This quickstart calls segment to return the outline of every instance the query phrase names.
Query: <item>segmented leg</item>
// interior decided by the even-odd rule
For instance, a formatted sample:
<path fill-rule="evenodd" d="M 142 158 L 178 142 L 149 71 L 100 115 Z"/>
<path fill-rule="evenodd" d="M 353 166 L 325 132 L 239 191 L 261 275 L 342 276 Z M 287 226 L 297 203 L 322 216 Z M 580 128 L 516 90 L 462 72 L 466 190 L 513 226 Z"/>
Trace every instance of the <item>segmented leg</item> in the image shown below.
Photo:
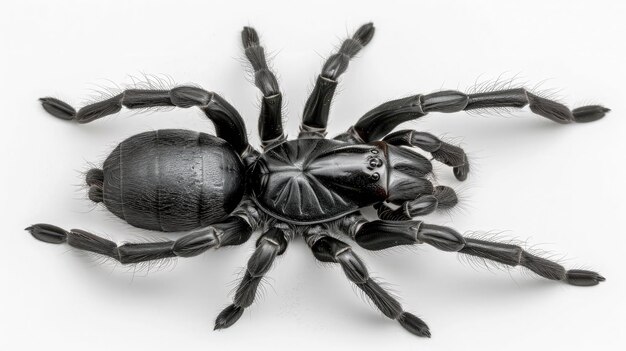
<path fill-rule="evenodd" d="M 177 240 L 145 243 L 124 243 L 120 245 L 91 233 L 78 229 L 72 229 L 68 231 L 50 224 L 36 224 L 25 229 L 40 241 L 57 244 L 66 243 L 75 248 L 96 253 L 110 257 L 124 264 L 128 264 L 174 257 L 189 257 L 198 255 L 212 248 L 218 248 L 224 246 L 239 245 L 247 241 L 254 229 L 240 216 L 231 216 L 226 221 L 193 231 Z"/>
<path fill-rule="evenodd" d="M 259 120 L 258 125 L 262 146 L 265 147 L 271 144 L 283 141 L 287 138 L 283 133 L 282 120 L 282 97 L 277 80 L 273 72 L 269 68 L 266 59 L 264 49 L 260 44 L 259 37 L 255 29 L 248 27 L 244 27 L 242 34 L 242 40 L 246 56 L 250 63 L 254 72 L 255 85 L 260 89 L 263 95 Z"/>
<path fill-rule="evenodd" d="M 389 133 L 401 123 L 421 117 L 430 112 L 437 112 L 450 113 L 465 110 L 497 108 L 507 107 L 520 108 L 528 105 L 535 114 L 545 117 L 559 123 L 576 123 L 590 122 L 601 119 L 610 109 L 597 105 L 583 106 L 570 111 L 569 108 L 557 102 L 535 95 L 522 88 L 473 94 L 466 94 L 456 91 L 448 90 L 425 95 L 420 94 L 384 103 L 370 111 L 360 118 L 358 122 L 345 133 L 340 135 L 335 139 L 362 142 L 368 142 L 379 139 Z"/>
<path fill-rule="evenodd" d="M 330 56 L 326 61 L 318 78 L 314 88 L 309 97 L 305 105 L 302 124 L 300 128 L 302 134 L 318 134 L 325 135 L 331 102 L 337 85 L 339 76 L 347 70 L 350 60 L 365 46 L 370 42 L 374 34 L 375 30 L 371 22 L 360 27 L 351 38 L 346 39 L 342 44 L 338 52 Z"/>
<path fill-rule="evenodd" d="M 49 113 L 58 118 L 68 120 L 74 120 L 80 123 L 88 123 L 105 116 L 117 113 L 121 110 L 122 106 L 132 109 L 168 106 L 186 108 L 194 106 L 199 107 L 214 124 L 217 136 L 229 142 L 241 156 L 246 152 L 250 152 L 245 125 L 241 117 L 234 107 L 216 93 L 206 91 L 198 87 L 186 86 L 181 86 L 170 90 L 152 90 L 130 89 L 108 99 L 85 106 L 78 111 L 63 101 L 49 97 L 41 98 L 40 100 L 44 109 Z"/>
<path fill-rule="evenodd" d="M 352 237 L 360 246 L 370 250 L 380 250 L 400 245 L 409 245 L 425 243 L 444 251 L 458 252 L 467 255 L 479 257 L 510 266 L 523 266 L 540 276 L 548 279 L 562 281 L 569 284 L 579 286 L 593 286 L 606 279 L 599 274 L 592 271 L 572 269 L 567 270 L 559 264 L 544 258 L 531 254 L 518 245 L 508 244 L 464 237 L 449 227 L 427 224 L 420 221 L 388 221 L 380 220 L 364 223 L 362 218 L 354 217 L 352 221 L 343 223 L 343 230 Z"/>
<path fill-rule="evenodd" d="M 349 245 L 314 229 L 305 234 L 305 238 L 315 257 L 322 262 L 338 263 L 342 268 L 347 278 L 366 294 L 380 311 L 386 316 L 391 319 L 396 320 L 406 329 L 413 334 L 424 337 L 430 337 L 431 334 L 428 327 L 421 319 L 410 313 L 404 311 L 400 303 L 371 278 L 365 265 L 361 259 L 354 253 Z"/>
<path fill-rule="evenodd" d="M 241 316 L 245 308 L 249 307 L 253 302 L 256 296 L 257 289 L 263 277 L 270 269 L 276 257 L 284 253 L 287 247 L 289 237 L 287 233 L 282 229 L 274 227 L 263 234 L 258 240 L 256 244 L 256 249 L 248 262 L 244 276 L 237 289 L 233 303 L 223 310 L 216 319 L 214 329 L 221 329 L 231 327 Z"/>
<path fill-rule="evenodd" d="M 402 130 L 389 134 L 382 139 L 391 145 L 417 147 L 427 152 L 431 153 L 434 159 L 447 165 L 453 167 L 453 171 L 456 178 L 461 181 L 466 180 L 470 168 L 467 156 L 461 148 L 442 141 L 432 134 L 410 130 Z"/>

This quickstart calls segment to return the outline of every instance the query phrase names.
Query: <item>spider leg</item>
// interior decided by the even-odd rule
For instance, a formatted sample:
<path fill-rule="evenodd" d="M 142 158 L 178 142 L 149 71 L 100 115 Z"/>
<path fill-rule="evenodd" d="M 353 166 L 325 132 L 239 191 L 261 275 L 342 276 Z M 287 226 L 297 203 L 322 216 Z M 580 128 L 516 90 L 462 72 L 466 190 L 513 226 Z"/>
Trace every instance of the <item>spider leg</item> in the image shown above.
<path fill-rule="evenodd" d="M 283 132 L 282 119 L 282 97 L 277 80 L 273 72 L 269 68 L 266 59 L 264 49 L 260 44 L 259 37 L 255 29 L 250 27 L 244 27 L 242 34 L 242 40 L 245 54 L 251 64 L 254 74 L 254 80 L 257 87 L 263 93 L 258 127 L 262 145 L 264 148 L 271 144 L 285 141 L 286 137 Z"/>
<path fill-rule="evenodd" d="M 215 93 L 206 91 L 200 88 L 191 86 L 181 86 L 168 90 L 157 90 L 129 89 L 111 98 L 85 106 L 77 111 L 70 105 L 60 100 L 50 97 L 41 98 L 40 100 L 44 109 L 49 113 L 58 118 L 68 120 L 73 120 L 79 123 L 88 123 L 108 115 L 118 113 L 123 106 L 132 109 L 141 109 L 168 106 L 186 108 L 194 106 L 199 107 L 214 124 L 217 136 L 229 142 L 240 155 L 249 152 L 251 148 L 248 143 L 246 128 L 243 120 L 235 108 L 219 95 Z"/>
<path fill-rule="evenodd" d="M 421 319 L 410 313 L 404 311 L 400 303 L 371 278 L 365 265 L 361 259 L 354 253 L 349 245 L 324 233 L 323 231 L 309 230 L 304 236 L 315 257 L 321 262 L 338 263 L 342 268 L 347 278 L 366 294 L 380 311 L 387 317 L 391 319 L 396 320 L 406 329 L 413 334 L 424 337 L 430 337 L 431 334 L 428 327 Z"/>
<path fill-rule="evenodd" d="M 352 37 L 345 40 L 342 44 L 338 52 L 331 55 L 325 62 L 321 73 L 318 77 L 315 85 L 305 105 L 301 127 L 301 135 L 310 134 L 325 135 L 330 108 L 335 90 L 338 83 L 337 78 L 347 70 L 350 60 L 366 45 L 370 42 L 374 34 L 375 30 L 372 23 L 367 23 L 359 28 Z"/>
<path fill-rule="evenodd" d="M 250 258 L 247 264 L 246 271 L 242 280 L 237 289 L 233 303 L 223 310 L 216 319 L 214 329 L 221 329 L 230 327 L 240 318 L 245 308 L 249 307 L 253 302 L 256 296 L 257 289 L 262 279 L 271 267 L 276 257 L 283 254 L 287 247 L 289 236 L 283 229 L 275 227 L 262 234 L 257 241 L 255 251 Z"/>
<path fill-rule="evenodd" d="M 362 218 L 354 217 L 351 223 L 344 223 L 342 229 L 356 241 L 360 246 L 369 250 L 381 250 L 400 245 L 409 245 L 425 243 L 443 251 L 458 252 L 462 254 L 479 257 L 509 266 L 521 266 L 527 268 L 539 276 L 552 280 L 562 281 L 569 284 L 579 286 L 593 286 L 606 279 L 594 271 L 573 269 L 568 271 L 558 263 L 532 254 L 517 245 L 464 237 L 453 229 L 448 227 L 423 223 L 422 221 L 390 221 L 378 220 L 364 223 Z"/>
<path fill-rule="evenodd" d="M 451 113 L 466 110 L 498 108 L 521 108 L 527 105 L 536 114 L 563 124 L 575 122 L 579 123 L 590 122 L 601 119 L 610 109 L 597 105 L 584 106 L 571 110 L 558 102 L 535 95 L 523 88 L 518 88 L 484 93 L 468 94 L 450 90 L 424 95 L 420 94 L 384 103 L 370 111 L 360 118 L 357 123 L 346 132 L 335 138 L 341 140 L 349 140 L 361 143 L 377 140 L 389 133 L 401 123 L 421 117 L 430 112 L 436 112 Z"/>
<path fill-rule="evenodd" d="M 143 243 L 125 243 L 119 244 L 80 229 L 72 229 L 68 231 L 50 224 L 35 224 L 25 229 L 40 241 L 57 244 L 66 243 L 75 248 L 96 253 L 110 257 L 124 264 L 129 264 L 174 257 L 189 257 L 198 255 L 212 248 L 218 248 L 224 246 L 239 245 L 247 241 L 253 230 L 248 222 L 239 216 L 231 216 L 223 222 L 195 230 L 177 240 Z"/>
<path fill-rule="evenodd" d="M 442 141 L 433 135 L 428 133 L 409 130 L 402 130 L 389 134 L 382 139 L 389 144 L 399 146 L 404 146 L 417 147 L 427 152 L 431 153 L 434 159 L 447 165 L 453 167 L 453 171 L 456 178 L 461 181 L 466 180 L 470 168 L 467 156 L 461 148 Z"/>

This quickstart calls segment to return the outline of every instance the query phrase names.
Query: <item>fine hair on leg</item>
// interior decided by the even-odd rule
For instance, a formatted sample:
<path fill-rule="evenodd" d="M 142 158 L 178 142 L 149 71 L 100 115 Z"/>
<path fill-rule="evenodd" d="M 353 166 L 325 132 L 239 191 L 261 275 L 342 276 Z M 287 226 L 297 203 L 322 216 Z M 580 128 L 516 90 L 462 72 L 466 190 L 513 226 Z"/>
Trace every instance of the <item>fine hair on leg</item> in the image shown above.
<path fill-rule="evenodd" d="M 413 334 L 418 336 L 427 337 L 431 336 L 428 326 L 418 317 L 408 312 L 404 311 L 400 303 L 374 280 L 371 277 L 363 261 L 354 253 L 349 245 L 337 239 L 326 234 L 317 227 L 313 227 L 304 234 L 304 238 L 311 249 L 315 257 L 321 262 L 336 263 L 340 265 L 348 279 L 358 287 L 386 317 L 399 322 L 401 326 Z"/>
<path fill-rule="evenodd" d="M 70 246 L 77 249 L 91 252 L 109 257 L 123 264 L 129 264 L 175 257 L 190 257 L 198 255 L 212 248 L 218 248 L 224 246 L 239 245 L 247 241 L 253 230 L 246 220 L 238 216 L 232 216 L 223 222 L 195 230 L 176 240 L 172 240 L 138 243 L 125 243 L 119 244 L 86 231 L 78 229 L 74 229 L 67 231 L 54 225 L 39 223 L 26 228 L 36 239 L 44 242 L 56 244 L 66 243 Z"/>
<path fill-rule="evenodd" d="M 375 29 L 372 23 L 368 23 L 363 25 L 354 33 L 352 37 L 345 39 L 337 52 L 332 54 L 326 61 L 323 66 L 322 71 L 318 77 L 314 87 L 306 102 L 303 114 L 303 120 L 300 128 L 302 133 L 317 133 L 325 135 L 328 120 L 329 112 L 334 94 L 338 83 L 337 79 L 347 70 L 350 60 L 366 46 L 370 42 L 374 35 Z"/>
<path fill-rule="evenodd" d="M 282 111 L 283 107 L 282 98 L 278 82 L 274 74 L 268 65 L 264 49 L 260 43 L 259 36 L 255 29 L 251 27 L 244 27 L 241 36 L 245 55 L 251 67 L 255 86 L 262 92 L 261 109 L 259 117 L 258 128 L 261 141 L 263 147 L 284 141 L 286 138 L 283 131 L 282 120 Z"/>
<path fill-rule="evenodd" d="M 287 232 L 282 229 L 277 227 L 273 227 L 264 233 L 257 241 L 255 251 L 248 261 L 244 275 L 236 291 L 233 303 L 224 309 L 217 317 L 215 323 L 214 330 L 227 328 L 233 325 L 241 316 L 245 308 L 249 307 L 254 301 L 257 294 L 257 290 L 263 278 L 273 264 L 276 257 L 283 254 L 287 247 L 289 236 Z"/>
<path fill-rule="evenodd" d="M 603 276 L 593 271 L 575 269 L 567 270 L 558 263 L 529 252 L 519 245 L 487 240 L 464 237 L 450 227 L 429 224 L 419 221 L 389 221 L 377 220 L 362 224 L 356 230 L 352 230 L 351 235 L 360 246 L 370 250 L 381 250 L 400 245 L 409 245 L 425 243 L 443 251 L 455 252 L 488 260 L 512 267 L 519 266 L 524 267 L 536 274 L 547 279 L 560 281 L 577 286 L 593 286 L 605 280 Z"/>
<path fill-rule="evenodd" d="M 431 112 L 451 113 L 478 109 L 505 108 L 521 108 L 528 105 L 533 113 L 562 124 L 591 122 L 603 118 L 610 109 L 597 105 L 584 106 L 572 110 L 560 103 L 534 94 L 523 88 L 510 89 L 471 94 L 467 94 L 452 90 L 446 90 L 424 95 L 420 94 L 387 102 L 382 104 L 363 115 L 345 134 L 363 142 L 378 140 L 388 134 L 401 123 L 422 117 Z"/>
<path fill-rule="evenodd" d="M 179 86 L 169 90 L 135 89 L 128 89 L 108 99 L 84 106 L 77 111 L 70 105 L 58 99 L 50 97 L 40 98 L 43 108 L 52 115 L 58 118 L 66 120 L 73 120 L 79 123 L 88 123 L 109 115 L 117 113 L 124 107 L 131 109 L 142 109 L 164 107 L 174 107 L 187 108 L 195 106 L 201 109 L 208 118 L 214 123 L 217 136 L 227 141 L 240 155 L 249 153 L 251 148 L 248 142 L 246 128 L 242 118 L 234 107 L 218 94 L 193 86 Z"/>

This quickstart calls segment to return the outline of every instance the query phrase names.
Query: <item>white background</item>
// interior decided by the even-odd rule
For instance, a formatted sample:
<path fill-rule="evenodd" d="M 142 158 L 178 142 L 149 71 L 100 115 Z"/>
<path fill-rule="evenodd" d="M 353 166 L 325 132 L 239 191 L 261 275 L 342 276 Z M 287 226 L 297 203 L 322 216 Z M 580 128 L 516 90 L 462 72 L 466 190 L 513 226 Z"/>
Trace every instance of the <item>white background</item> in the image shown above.
<path fill-rule="evenodd" d="M 58 1 L 5 1 L 0 9 L 2 126 L 1 148 L 2 221 L 0 349 L 93 350 L 175 350 L 283 349 L 436 350 L 530 350 L 534 349 L 623 350 L 625 342 L 624 263 L 624 162 L 626 57 L 624 47 L 626 5 L 620 1 L 428 1 L 365 1 L 251 2 L 246 4 L 233 1 Z M 213 333 L 213 319 L 230 301 L 237 274 L 250 255 L 253 243 L 178 261 L 175 269 L 133 274 L 111 264 L 99 265 L 65 247 L 37 242 L 22 229 L 37 221 L 90 230 L 120 241 L 155 234 L 130 227 L 87 200 L 81 172 L 100 162 L 119 141 L 138 132 L 164 127 L 211 131 L 210 123 L 193 109 L 136 115 L 128 111 L 85 126 L 52 119 L 40 107 L 36 98 L 51 95 L 81 106 L 94 84 L 130 83 L 129 74 L 169 74 L 179 83 L 194 82 L 223 95 L 238 108 L 248 125 L 251 142 L 258 145 L 256 130 L 258 93 L 244 75 L 239 34 L 242 25 L 255 25 L 273 58 L 288 105 L 286 128 L 294 137 L 306 96 L 325 58 L 343 37 L 371 19 L 377 27 L 375 38 L 341 78 L 341 91 L 333 106 L 329 129 L 331 135 L 342 132 L 366 111 L 389 99 L 447 88 L 465 90 L 480 80 L 519 75 L 530 86 L 548 79 L 540 89 L 555 88 L 570 107 L 596 101 L 614 109 L 606 119 L 587 125 L 558 125 L 524 110 L 511 117 L 476 117 L 465 113 L 432 115 L 407 126 L 446 136 L 463 144 L 473 161 L 471 178 L 464 184 L 455 181 L 449 168 L 437 167 L 440 182 L 458 189 L 463 199 L 461 210 L 427 218 L 429 222 L 451 225 L 460 231 L 487 230 L 518 238 L 558 256 L 567 253 L 564 266 L 597 268 L 608 281 L 594 288 L 579 288 L 539 279 L 515 269 L 509 271 L 477 269 L 431 247 L 375 254 L 356 248 L 377 277 L 382 277 L 402 298 L 403 306 L 428 322 L 434 337 L 429 340 L 413 336 L 363 302 L 347 282 L 340 269 L 319 266 L 301 240 L 296 240 L 270 273 L 265 296 L 257 301 L 233 328 Z"/>

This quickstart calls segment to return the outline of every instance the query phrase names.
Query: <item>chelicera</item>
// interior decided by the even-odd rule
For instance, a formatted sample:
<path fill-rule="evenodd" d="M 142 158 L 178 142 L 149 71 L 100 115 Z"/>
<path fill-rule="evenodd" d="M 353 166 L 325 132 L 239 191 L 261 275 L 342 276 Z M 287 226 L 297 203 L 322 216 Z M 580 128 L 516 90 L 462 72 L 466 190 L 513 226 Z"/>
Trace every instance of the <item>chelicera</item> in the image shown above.
<path fill-rule="evenodd" d="M 586 270 L 567 270 L 559 264 L 531 253 L 516 245 L 463 236 L 451 228 L 422 222 L 414 219 L 440 209 L 452 208 L 459 201 L 451 187 L 433 185 L 429 177 L 433 170 L 431 161 L 413 150 L 419 148 L 452 169 L 458 181 L 465 180 L 471 168 L 464 150 L 427 133 L 412 130 L 392 131 L 401 123 L 435 112 L 449 113 L 465 110 L 530 107 L 531 112 L 559 123 L 590 122 L 602 118 L 609 109 L 596 105 L 580 107 L 571 111 L 564 105 L 520 88 L 469 94 L 448 90 L 385 102 L 364 115 L 347 131 L 331 139 L 325 138 L 330 106 L 339 78 L 346 70 L 350 61 L 374 36 L 374 26 L 370 23 L 362 26 L 327 59 L 305 106 L 298 139 L 288 141 L 282 126 L 282 97 L 277 80 L 269 68 L 257 32 L 246 26 L 242 33 L 243 46 L 254 73 L 255 84 L 263 94 L 258 127 L 262 143 L 260 152 L 248 143 L 245 124 L 236 109 L 218 94 L 192 86 L 179 86 L 169 90 L 129 89 L 108 99 L 88 105 L 78 110 L 55 98 L 41 98 L 43 108 L 55 117 L 80 123 L 88 123 L 126 108 L 198 107 L 216 126 L 216 136 L 189 130 L 158 130 L 135 135 L 120 143 L 104 162 L 102 169 L 91 169 L 86 176 L 90 199 L 104 204 L 108 210 L 135 227 L 164 232 L 190 231 L 179 239 L 147 243 L 116 243 L 79 229 L 65 230 L 49 224 L 37 224 L 27 228 L 34 237 L 47 243 L 66 243 L 75 248 L 94 252 L 128 264 L 173 257 L 193 257 L 208 250 L 247 242 L 255 230 L 261 232 L 233 302 L 217 316 L 215 329 L 231 327 L 254 301 L 258 286 L 277 256 L 284 254 L 290 240 L 302 236 L 318 260 L 339 264 L 349 280 L 365 293 L 383 314 L 418 336 L 430 336 L 429 328 L 420 318 L 404 310 L 400 303 L 371 278 L 363 262 L 347 243 L 337 238 L 343 235 L 367 250 L 381 250 L 400 245 L 428 244 L 440 250 L 460 253 L 511 266 L 522 266 L 542 277 L 580 286 L 591 286 L 605 280 L 599 273 Z M 367 220 L 358 210 L 371 206 L 377 208 L 378 220 Z"/>

